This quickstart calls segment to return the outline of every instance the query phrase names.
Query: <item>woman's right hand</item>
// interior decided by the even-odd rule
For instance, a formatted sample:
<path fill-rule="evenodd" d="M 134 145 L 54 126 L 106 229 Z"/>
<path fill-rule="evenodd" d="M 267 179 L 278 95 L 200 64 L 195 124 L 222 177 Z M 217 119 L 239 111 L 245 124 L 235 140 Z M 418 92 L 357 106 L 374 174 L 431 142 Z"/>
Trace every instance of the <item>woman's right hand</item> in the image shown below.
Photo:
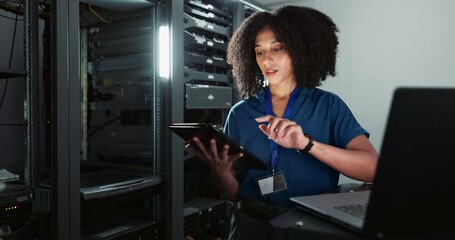
<path fill-rule="evenodd" d="M 219 178 L 223 178 L 232 176 L 231 168 L 233 163 L 236 159 L 240 158 L 244 155 L 241 153 L 234 154 L 232 155 L 228 155 L 229 145 L 224 145 L 221 151 L 218 152 L 216 141 L 214 139 L 210 139 L 210 145 L 208 148 L 201 142 L 199 138 L 193 137 L 191 142 L 187 145 L 187 149 L 188 149 L 198 158 L 207 164 L 212 170 L 215 175 Z"/>

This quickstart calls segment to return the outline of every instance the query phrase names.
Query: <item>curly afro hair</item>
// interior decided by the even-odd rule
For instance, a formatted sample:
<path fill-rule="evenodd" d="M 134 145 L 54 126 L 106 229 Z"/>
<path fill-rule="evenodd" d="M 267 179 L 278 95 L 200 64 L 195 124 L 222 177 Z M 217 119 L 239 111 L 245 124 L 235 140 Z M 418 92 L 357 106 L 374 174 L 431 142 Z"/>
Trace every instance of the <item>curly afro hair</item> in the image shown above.
<path fill-rule="evenodd" d="M 328 75 L 335 76 L 335 69 L 337 53 L 338 39 L 337 34 L 338 30 L 336 26 L 330 18 L 324 14 L 318 11 L 307 7 L 297 6 L 285 6 L 273 12 L 256 12 L 246 19 L 235 32 L 229 42 L 227 50 L 227 61 L 232 67 L 232 72 L 235 79 L 236 85 L 242 97 L 250 97 L 262 89 L 262 82 L 264 78 L 257 64 L 255 54 L 255 39 L 257 34 L 265 27 L 270 27 L 275 34 L 277 41 L 283 43 L 292 61 L 295 76 L 299 87 L 303 87 L 314 88 L 321 85 Z"/>

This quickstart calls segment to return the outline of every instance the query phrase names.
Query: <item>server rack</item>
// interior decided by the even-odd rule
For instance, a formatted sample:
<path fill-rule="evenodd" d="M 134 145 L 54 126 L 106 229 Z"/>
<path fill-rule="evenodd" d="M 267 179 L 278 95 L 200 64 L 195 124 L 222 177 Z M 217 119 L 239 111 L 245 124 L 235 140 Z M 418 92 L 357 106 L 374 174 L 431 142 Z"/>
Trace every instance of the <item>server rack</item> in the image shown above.
<path fill-rule="evenodd" d="M 229 1 L 185 0 L 183 6 L 183 24 L 182 28 L 183 36 L 183 80 L 185 96 L 184 102 L 183 121 L 188 122 L 207 122 L 219 125 L 221 129 L 224 124 L 229 110 L 239 99 L 234 86 L 230 68 L 225 61 L 227 46 L 234 29 L 244 20 L 250 8 L 240 1 Z M 219 200 L 220 195 L 208 168 L 188 152 L 184 151 L 184 221 L 183 234 L 199 238 L 209 237 L 214 238 L 227 238 L 228 234 L 233 205 L 228 201 Z"/>
<path fill-rule="evenodd" d="M 36 173 L 35 168 L 39 151 L 39 116 L 38 112 L 39 106 L 39 73 L 38 48 L 38 12 L 37 3 L 33 1 L 24 1 L 23 3 L 11 4 L 5 3 L 2 8 L 10 11 L 23 16 L 23 42 L 24 52 L 23 56 L 24 70 L 11 69 L 11 58 L 8 69 L 0 68 L 0 81 L 4 83 L 3 87 L 7 90 L 8 81 L 14 81 L 13 88 L 8 90 L 13 90 L 16 86 L 23 87 L 23 92 L 16 92 L 14 97 L 13 108 L 3 105 L 3 113 L 0 122 L 2 132 L 7 144 L 1 145 L 6 152 L 2 151 L 2 164 L 2 168 L 6 168 L 19 177 L 10 182 L 0 182 L 1 187 L 0 194 L 0 239 L 33 239 L 32 202 L 34 195 L 31 189 L 35 181 Z M 20 156 L 24 159 L 20 162 L 16 161 L 16 156 L 7 154 L 9 146 L 13 149 L 19 149 Z M 12 39 L 14 47 L 17 37 Z M 4 96 L 11 91 L 3 92 Z"/>
<path fill-rule="evenodd" d="M 35 123 L 37 118 L 36 111 L 38 104 L 36 97 L 38 86 L 37 70 L 36 51 L 32 52 L 31 47 L 36 44 L 35 29 L 30 27 L 38 23 L 38 9 L 32 10 L 33 6 L 29 1 L 26 5 L 3 5 L 1 9 L 15 12 L 17 16 L 23 15 L 23 26 L 24 34 L 23 38 L 24 48 L 23 60 L 25 70 L 11 69 L 13 54 L 9 60 L 8 68 L 0 68 L 0 82 L 2 89 L 0 108 L 2 110 L 0 116 L 0 130 L 3 140 L 0 144 L 0 168 L 5 168 L 9 174 L 5 174 L 0 182 L 0 239 L 21 239 L 28 240 L 32 239 L 32 208 L 31 203 L 34 197 L 31 187 L 31 175 L 35 173 L 32 171 L 33 157 L 37 151 L 35 138 L 38 129 Z M 16 44 L 17 37 L 12 39 L 11 54 Z M 15 31 L 12 36 L 17 36 Z M 18 24 L 17 17 L 15 24 Z M 8 95 L 13 96 L 8 99 Z"/>
<path fill-rule="evenodd" d="M 81 59 L 82 121 L 81 126 L 82 130 L 81 181 L 81 239 L 113 239 L 132 238 L 157 239 L 160 235 L 159 229 L 160 219 L 159 197 L 162 179 L 161 158 L 158 146 L 161 138 L 159 129 L 161 116 L 160 106 L 158 106 L 161 89 L 157 83 L 155 67 L 157 46 L 157 8 L 151 2 L 127 10 L 112 8 L 112 4 L 104 3 L 94 7 L 89 0 L 87 4 L 81 4 L 81 50 L 84 54 Z"/>
<path fill-rule="evenodd" d="M 47 190 L 50 195 L 44 196 L 46 191 L 40 191 L 46 200 L 40 210 L 48 211 L 48 215 L 40 216 L 45 224 L 56 223 L 51 229 L 40 229 L 39 237 L 52 239 L 158 239 L 161 235 L 161 212 L 159 206 L 162 190 L 162 173 L 160 145 L 161 107 L 157 107 L 160 101 L 160 87 L 155 77 L 156 25 L 159 14 L 155 3 L 151 1 L 79 1 L 56 1 L 51 3 L 52 9 L 53 63 L 55 84 L 52 91 L 54 112 L 52 146 L 54 145 L 52 178 L 40 181 L 40 187 Z"/>
<path fill-rule="evenodd" d="M 225 57 L 227 44 L 233 31 L 245 17 L 245 13 L 255 4 L 249 4 L 245 1 L 221 1 L 195 0 L 173 1 L 168 0 L 166 4 L 171 32 L 171 75 L 169 81 L 169 105 L 173 112 L 165 119 L 167 124 L 175 122 L 209 122 L 223 126 L 229 109 L 239 98 L 234 86 L 229 66 L 225 65 Z M 191 224 L 191 218 L 182 219 L 182 214 L 191 204 L 207 197 L 213 199 L 220 198 L 210 174 L 210 170 L 185 150 L 183 141 L 176 136 L 169 133 L 165 138 L 165 142 L 172 146 L 165 155 L 165 159 L 169 159 L 166 166 L 172 179 L 166 186 L 171 199 L 184 199 L 184 205 L 179 201 L 173 201 L 168 206 L 172 209 L 166 223 L 169 227 L 167 231 L 170 239 L 181 239 L 183 235 L 211 233 L 216 235 L 210 237 L 227 237 L 205 229 L 194 229 L 190 230 L 188 226 L 201 226 Z"/>
<path fill-rule="evenodd" d="M 210 122 L 217 124 L 224 124 L 223 116 L 227 112 L 222 109 L 229 109 L 232 105 L 232 78 L 228 67 L 225 61 L 227 43 L 232 33 L 232 6 L 225 2 L 219 1 L 207 1 L 185 0 L 183 12 L 184 52 L 185 80 L 185 120 L 195 121 L 194 115 L 201 114 L 201 119 L 196 120 Z M 207 118 L 204 113 L 191 111 L 193 109 L 209 110 L 216 113 Z M 219 115 L 217 120 L 215 115 Z M 211 79 L 208 78 L 211 73 Z"/>
<path fill-rule="evenodd" d="M 169 25 L 170 33 L 171 65 L 169 78 L 165 83 L 166 103 L 162 105 L 170 110 L 165 115 L 164 126 L 177 122 L 191 122 L 206 121 L 222 123 L 229 107 L 220 108 L 207 105 L 200 105 L 192 101 L 194 94 L 188 102 L 187 87 L 200 87 L 197 85 L 212 87 L 227 87 L 231 78 L 226 70 L 219 66 L 211 66 L 209 62 L 216 63 L 219 58 L 224 55 L 220 53 L 223 42 L 216 34 L 202 31 L 196 28 L 197 24 L 203 28 L 212 28 L 216 31 L 224 31 L 202 17 L 196 14 L 210 16 L 205 9 L 192 7 L 192 9 L 196 9 L 201 12 L 190 13 L 188 5 L 194 5 L 207 6 L 207 1 L 173 1 L 169 0 L 161 3 L 165 6 L 166 22 L 161 23 Z M 186 181 L 189 177 L 187 170 L 192 157 L 184 148 L 184 141 L 166 129 L 166 134 L 162 135 L 167 147 L 164 152 L 166 179 L 166 197 L 173 200 L 165 203 L 163 207 L 170 210 L 165 218 L 166 238 L 171 239 L 182 239 L 185 233 L 184 228 L 185 223 L 183 213 L 185 208 L 183 199 L 187 202 L 189 197 L 199 198 L 201 193 L 185 184 L 198 185 L 198 183 Z M 200 172 L 191 172 L 194 180 L 200 179 Z M 210 5 L 216 2 L 222 5 L 223 1 L 210 1 Z M 196 89 L 196 93 L 201 92 Z M 205 98 L 210 97 L 206 94 Z"/>

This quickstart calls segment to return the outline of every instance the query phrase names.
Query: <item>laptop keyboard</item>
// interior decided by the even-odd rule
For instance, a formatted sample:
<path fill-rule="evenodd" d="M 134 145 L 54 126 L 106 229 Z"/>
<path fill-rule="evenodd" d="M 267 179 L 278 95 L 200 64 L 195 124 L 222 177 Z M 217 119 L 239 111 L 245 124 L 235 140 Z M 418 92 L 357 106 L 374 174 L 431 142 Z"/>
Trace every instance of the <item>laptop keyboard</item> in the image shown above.
<path fill-rule="evenodd" d="M 352 215 L 363 219 L 365 217 L 366 209 L 366 205 L 364 204 L 348 204 L 350 205 L 345 205 L 335 206 L 335 208 L 339 210 L 347 213 Z"/>

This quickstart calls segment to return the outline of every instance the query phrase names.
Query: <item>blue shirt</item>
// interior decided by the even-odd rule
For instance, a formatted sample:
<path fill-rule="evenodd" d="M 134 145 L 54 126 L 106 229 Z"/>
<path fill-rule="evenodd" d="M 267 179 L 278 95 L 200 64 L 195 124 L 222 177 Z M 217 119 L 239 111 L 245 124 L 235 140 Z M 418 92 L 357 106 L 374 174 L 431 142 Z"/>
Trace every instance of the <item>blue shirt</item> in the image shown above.
<path fill-rule="evenodd" d="M 278 159 L 275 172 L 283 172 L 288 188 L 285 190 L 262 196 L 259 192 L 256 179 L 272 174 L 271 159 L 271 152 L 268 138 L 259 128 L 255 118 L 266 115 L 265 91 L 263 90 L 254 96 L 239 102 L 232 107 L 228 115 L 224 130 L 227 134 L 254 155 L 266 163 L 268 167 L 266 171 L 250 169 L 246 171 L 246 175 L 239 187 L 238 196 L 261 200 L 276 205 L 290 205 L 289 197 L 317 194 L 325 192 L 336 187 L 339 179 L 339 172 L 326 165 L 308 154 L 300 154 L 294 149 L 290 149 L 278 146 Z M 311 134 L 315 141 L 343 148 L 354 138 L 362 134 L 369 137 L 369 133 L 361 127 L 345 103 L 335 94 L 316 88 L 312 89 L 302 88 L 296 101 L 290 118 L 302 127 L 304 133 Z M 239 172 L 245 170 L 235 169 Z"/>

